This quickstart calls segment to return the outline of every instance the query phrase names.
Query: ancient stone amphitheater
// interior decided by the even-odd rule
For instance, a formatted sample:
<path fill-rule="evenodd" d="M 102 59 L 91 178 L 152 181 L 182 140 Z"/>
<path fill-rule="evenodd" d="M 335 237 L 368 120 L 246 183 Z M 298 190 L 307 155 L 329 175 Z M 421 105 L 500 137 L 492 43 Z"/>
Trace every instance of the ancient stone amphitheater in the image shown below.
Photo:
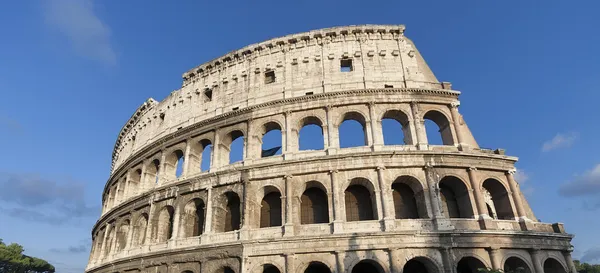
<path fill-rule="evenodd" d="M 484 149 L 479 147 L 458 109 L 460 92 L 452 90 L 450 83 L 438 81 L 411 40 L 405 37 L 403 25 L 365 25 L 324 29 L 277 38 L 242 48 L 192 69 L 183 75 L 183 86 L 160 102 L 150 98 L 138 108 L 119 133 L 113 153 L 111 174 L 103 193 L 103 212 L 92 231 L 93 244 L 87 272 L 238 273 L 376 272 L 381 273 L 475 273 L 479 267 L 530 273 L 556 273 L 575 272 L 571 256 L 571 235 L 565 232 L 562 224 L 540 223 L 534 215 L 514 178 L 516 157 L 505 155 L 502 149 Z M 350 121 L 361 124 L 363 131 L 350 137 L 364 139 L 364 146 L 344 147 L 340 143 L 339 125 Z M 263 135 L 274 130 L 281 132 L 281 155 L 263 148 Z M 386 124 L 395 124 L 401 129 L 393 142 L 383 136 Z M 430 123 L 438 126 L 440 145 L 428 144 L 433 137 L 425 128 Z M 310 138 L 312 150 L 300 142 L 309 127 L 318 135 Z M 237 163 L 231 154 L 233 141 L 241 143 L 242 155 Z"/>

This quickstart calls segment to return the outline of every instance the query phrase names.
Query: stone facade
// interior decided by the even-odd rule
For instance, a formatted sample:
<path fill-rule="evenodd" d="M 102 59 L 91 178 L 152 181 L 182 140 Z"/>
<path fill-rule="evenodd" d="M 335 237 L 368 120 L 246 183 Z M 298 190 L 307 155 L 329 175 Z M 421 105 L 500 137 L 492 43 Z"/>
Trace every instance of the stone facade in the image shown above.
<path fill-rule="evenodd" d="M 537 221 L 514 178 L 515 157 L 505 155 L 503 149 L 490 150 L 479 147 L 458 109 L 460 92 L 452 90 L 450 83 L 438 81 L 412 42 L 404 36 L 404 26 L 367 25 L 331 28 L 291 35 L 248 46 L 190 70 L 183 75 L 183 86 L 161 102 L 150 99 L 140 106 L 120 132 L 113 153 L 111 175 L 104 189 L 102 214 L 92 231 L 93 243 L 87 272 L 235 273 L 378 272 L 474 273 L 480 267 L 509 270 L 521 267 L 527 272 L 576 273 L 570 256 L 572 235 L 566 233 L 561 223 L 550 224 Z M 340 148 L 339 125 L 348 120 L 357 121 L 364 129 L 365 146 Z M 305 150 L 298 142 L 303 127 L 314 126 L 322 129 L 322 150 Z M 396 120 L 402 126 L 404 145 L 386 145 L 383 136 L 383 119 Z M 281 130 L 282 155 L 266 156 L 260 148 L 264 134 L 273 130 Z M 442 145 L 429 145 L 425 125 L 427 119 L 439 126 Z M 243 160 L 229 164 L 231 143 L 243 138 Z M 207 171 L 200 167 L 205 160 L 211 160 Z"/>

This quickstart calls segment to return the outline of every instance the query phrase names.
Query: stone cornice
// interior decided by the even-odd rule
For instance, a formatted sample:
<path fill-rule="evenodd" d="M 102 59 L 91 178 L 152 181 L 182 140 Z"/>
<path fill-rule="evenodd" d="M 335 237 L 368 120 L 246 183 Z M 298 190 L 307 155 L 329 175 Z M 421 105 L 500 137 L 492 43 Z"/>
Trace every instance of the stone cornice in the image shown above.
<path fill-rule="evenodd" d="M 327 28 L 315 30 L 307 32 L 292 34 L 249 45 L 212 60 L 187 71 L 182 76 L 184 81 L 183 86 L 187 85 L 196 75 L 200 74 L 209 73 L 213 70 L 223 66 L 227 67 L 229 63 L 242 61 L 252 57 L 253 55 L 258 54 L 265 50 L 271 50 L 276 47 L 278 50 L 300 44 L 302 47 L 307 45 L 314 40 L 318 43 L 325 41 L 330 41 L 338 37 L 344 37 L 360 33 L 375 34 L 392 34 L 392 38 L 396 39 L 402 37 L 405 29 L 405 25 L 359 25 L 357 26 L 348 26 Z M 361 39 L 370 39 L 369 34 Z"/>

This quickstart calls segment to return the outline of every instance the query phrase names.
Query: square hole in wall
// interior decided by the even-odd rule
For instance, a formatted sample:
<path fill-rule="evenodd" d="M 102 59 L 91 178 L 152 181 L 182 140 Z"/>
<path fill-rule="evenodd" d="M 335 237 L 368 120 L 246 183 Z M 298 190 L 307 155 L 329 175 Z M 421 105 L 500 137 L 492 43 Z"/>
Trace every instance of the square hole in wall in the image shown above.
<path fill-rule="evenodd" d="M 386 84 L 385 83 L 384 88 L 393 88 L 393 85 Z"/>
<path fill-rule="evenodd" d="M 233 107 L 232 110 L 234 111 L 239 109 L 239 107 Z"/>
<path fill-rule="evenodd" d="M 275 76 L 275 72 L 273 70 L 265 72 L 265 84 L 269 84 L 275 82 L 276 77 Z"/>
<path fill-rule="evenodd" d="M 343 72 L 349 72 L 353 71 L 352 59 L 343 59 L 341 60 L 340 61 L 340 71 Z"/>
<path fill-rule="evenodd" d="M 212 100 L 212 89 L 208 88 L 206 88 L 204 92 L 204 94 L 207 100 L 210 101 Z"/>
<path fill-rule="evenodd" d="M 305 95 L 312 95 L 315 93 L 311 92 L 306 92 Z"/>

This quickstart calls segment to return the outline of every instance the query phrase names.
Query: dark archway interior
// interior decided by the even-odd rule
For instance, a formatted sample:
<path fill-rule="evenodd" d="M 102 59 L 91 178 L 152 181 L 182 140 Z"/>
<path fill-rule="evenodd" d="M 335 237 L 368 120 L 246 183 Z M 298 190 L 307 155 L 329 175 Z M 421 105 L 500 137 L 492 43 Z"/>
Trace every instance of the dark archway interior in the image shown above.
<path fill-rule="evenodd" d="M 331 273 L 330 269 L 325 265 L 322 263 L 318 262 L 314 262 L 310 264 L 304 272 L 305 273 Z"/>
<path fill-rule="evenodd" d="M 544 263 L 543 268 L 544 269 L 544 273 L 566 273 L 566 271 L 562 265 L 561 263 L 560 263 L 556 260 L 552 258 L 548 258 Z"/>
<path fill-rule="evenodd" d="M 270 264 L 266 264 L 268 265 L 264 265 L 263 269 L 263 273 L 280 273 L 280 271 L 277 267 Z"/>
<path fill-rule="evenodd" d="M 327 195 L 319 188 L 314 187 L 306 190 L 303 194 L 301 198 L 301 224 L 329 223 L 328 207 Z"/>
<path fill-rule="evenodd" d="M 432 273 L 434 272 L 429 272 L 426 267 L 423 263 L 415 259 L 411 259 L 413 260 L 408 261 L 405 265 L 402 272 L 405 273 Z"/>
<path fill-rule="evenodd" d="M 522 260 L 520 258 L 514 257 L 510 257 L 505 261 L 504 266 L 504 272 L 507 273 L 530 273 L 532 272 L 528 265 Z"/>
<path fill-rule="evenodd" d="M 354 273 L 383 273 L 380 267 L 375 265 L 374 262 L 362 261 L 360 262 L 354 266 L 351 272 Z"/>
<path fill-rule="evenodd" d="M 486 267 L 481 261 L 476 258 L 472 257 L 464 257 L 458 262 L 457 267 L 457 273 L 478 273 L 480 268 L 481 268 L 485 269 Z"/>

